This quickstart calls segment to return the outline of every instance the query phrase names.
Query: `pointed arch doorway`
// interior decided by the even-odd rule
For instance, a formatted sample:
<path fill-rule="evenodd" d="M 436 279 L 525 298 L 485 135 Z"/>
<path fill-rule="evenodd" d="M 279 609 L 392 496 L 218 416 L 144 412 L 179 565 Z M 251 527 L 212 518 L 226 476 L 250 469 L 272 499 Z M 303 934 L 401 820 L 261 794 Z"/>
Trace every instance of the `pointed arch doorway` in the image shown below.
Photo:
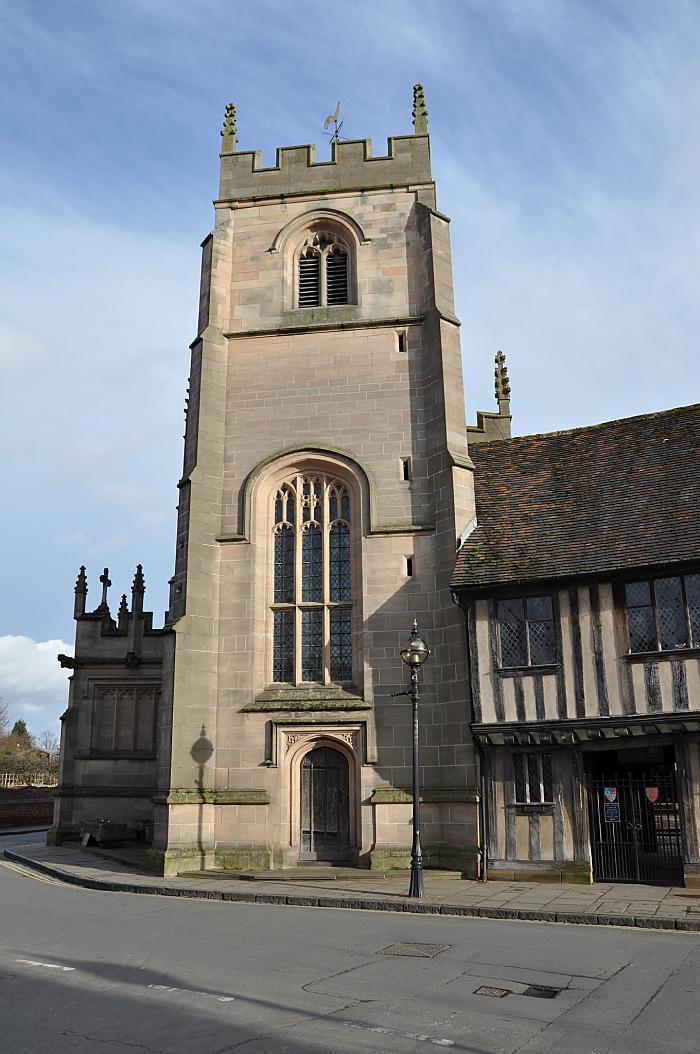
<path fill-rule="evenodd" d="M 340 751 L 326 745 L 311 750 L 304 755 L 301 762 L 301 803 L 300 860 L 304 862 L 310 861 L 338 862 L 347 861 L 350 853 L 349 838 L 349 767 L 347 758 Z"/>

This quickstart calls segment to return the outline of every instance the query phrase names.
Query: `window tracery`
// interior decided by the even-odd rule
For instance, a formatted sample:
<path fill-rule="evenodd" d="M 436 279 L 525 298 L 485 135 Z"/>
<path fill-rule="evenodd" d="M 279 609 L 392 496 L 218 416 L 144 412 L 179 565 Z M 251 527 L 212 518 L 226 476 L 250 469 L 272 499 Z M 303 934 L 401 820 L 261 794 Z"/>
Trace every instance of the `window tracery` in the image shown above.
<path fill-rule="evenodd" d="M 299 474 L 284 482 L 275 493 L 273 535 L 274 553 L 272 618 L 273 622 L 273 681 L 283 683 L 314 683 L 349 682 L 352 678 L 351 500 L 349 488 L 341 480 L 320 474 Z"/>

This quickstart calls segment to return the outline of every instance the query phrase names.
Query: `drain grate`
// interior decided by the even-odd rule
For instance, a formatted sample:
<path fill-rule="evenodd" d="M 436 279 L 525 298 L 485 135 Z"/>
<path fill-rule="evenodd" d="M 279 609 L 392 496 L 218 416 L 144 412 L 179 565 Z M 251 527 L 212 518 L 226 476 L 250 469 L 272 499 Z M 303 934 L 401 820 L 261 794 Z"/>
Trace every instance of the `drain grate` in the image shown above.
<path fill-rule="evenodd" d="M 552 999 L 558 995 L 561 989 L 538 985 L 531 985 L 521 994 L 535 998 Z"/>
<path fill-rule="evenodd" d="M 511 990 L 489 986 L 482 986 L 475 990 L 475 994 L 495 998 L 502 998 L 512 993 Z"/>
<path fill-rule="evenodd" d="M 380 950 L 377 954 L 397 956 L 415 957 L 432 958 L 450 948 L 450 945 L 442 944 L 408 943 L 394 943 Z"/>

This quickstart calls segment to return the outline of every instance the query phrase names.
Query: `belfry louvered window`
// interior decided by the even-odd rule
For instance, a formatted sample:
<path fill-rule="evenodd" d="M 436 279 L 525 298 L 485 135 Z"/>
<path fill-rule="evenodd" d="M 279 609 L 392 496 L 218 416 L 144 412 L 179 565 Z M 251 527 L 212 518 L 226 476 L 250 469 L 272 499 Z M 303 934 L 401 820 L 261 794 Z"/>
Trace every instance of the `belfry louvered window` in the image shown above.
<path fill-rule="evenodd" d="M 318 474 L 294 475 L 282 484 L 275 495 L 273 537 L 274 553 L 274 572 L 272 608 L 273 636 L 273 682 L 289 684 L 308 683 L 324 684 L 353 681 L 351 553 L 351 506 L 349 489 L 341 480 Z"/>
<path fill-rule="evenodd" d="M 298 261 L 298 275 L 297 306 L 301 308 L 340 305 L 349 303 L 349 256 L 347 247 L 336 235 L 325 233 L 317 233 L 309 236 L 299 254 Z"/>

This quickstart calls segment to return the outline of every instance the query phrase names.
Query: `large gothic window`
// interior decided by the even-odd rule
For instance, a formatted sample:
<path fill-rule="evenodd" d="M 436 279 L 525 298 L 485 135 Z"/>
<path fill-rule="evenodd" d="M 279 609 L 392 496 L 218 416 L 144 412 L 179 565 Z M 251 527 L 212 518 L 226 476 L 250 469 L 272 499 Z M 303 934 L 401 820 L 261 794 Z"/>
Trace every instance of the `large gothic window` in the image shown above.
<path fill-rule="evenodd" d="M 346 484 L 336 478 L 318 474 L 294 475 L 280 486 L 275 495 L 273 532 L 274 564 L 272 612 L 273 628 L 273 682 L 293 684 L 311 682 L 322 684 L 350 682 L 352 678 L 352 608 L 350 532 L 351 528 L 350 492 Z"/>
<path fill-rule="evenodd" d="M 340 305 L 349 303 L 349 255 L 347 246 L 339 237 L 331 233 L 311 233 L 301 248 L 298 259 L 298 273 L 297 304 L 299 308 Z"/>

